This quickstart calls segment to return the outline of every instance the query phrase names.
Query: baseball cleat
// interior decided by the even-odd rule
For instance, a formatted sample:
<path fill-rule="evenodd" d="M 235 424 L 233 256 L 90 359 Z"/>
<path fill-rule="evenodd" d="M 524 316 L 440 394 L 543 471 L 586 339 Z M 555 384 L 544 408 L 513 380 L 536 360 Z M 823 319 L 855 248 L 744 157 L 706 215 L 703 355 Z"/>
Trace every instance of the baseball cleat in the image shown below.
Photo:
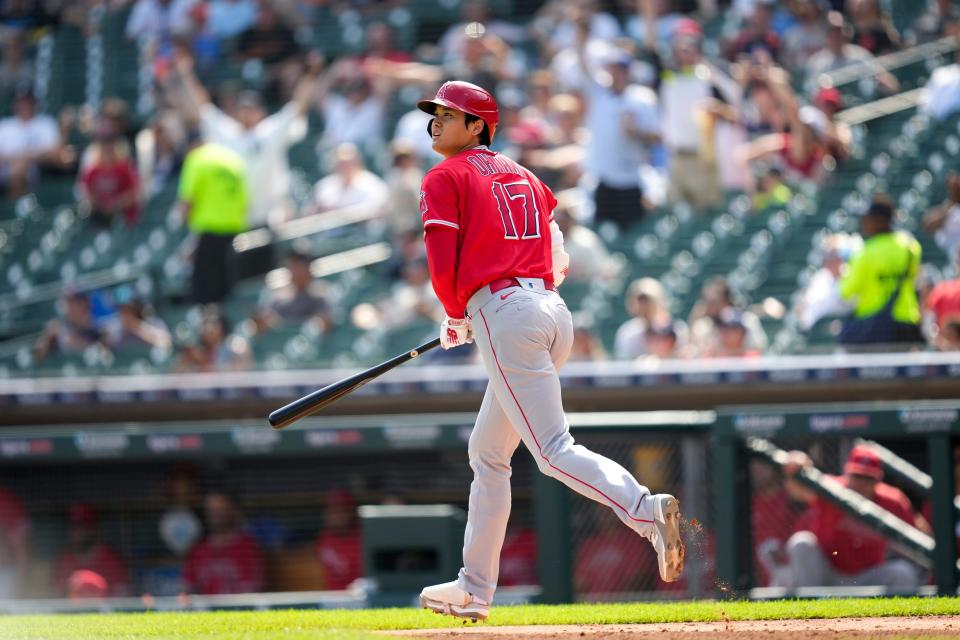
<path fill-rule="evenodd" d="M 422 608 L 428 609 L 440 614 L 469 619 L 475 622 L 487 619 L 489 612 L 489 604 L 460 588 L 456 581 L 425 587 L 420 594 L 420 603 Z"/>
<path fill-rule="evenodd" d="M 677 499 L 670 494 L 658 494 L 650 497 L 653 501 L 653 515 L 654 523 L 649 538 L 657 553 L 660 576 L 664 582 L 672 582 L 677 580 L 683 571 L 685 555 L 685 549 L 680 532 L 680 524 L 681 516 Z"/>

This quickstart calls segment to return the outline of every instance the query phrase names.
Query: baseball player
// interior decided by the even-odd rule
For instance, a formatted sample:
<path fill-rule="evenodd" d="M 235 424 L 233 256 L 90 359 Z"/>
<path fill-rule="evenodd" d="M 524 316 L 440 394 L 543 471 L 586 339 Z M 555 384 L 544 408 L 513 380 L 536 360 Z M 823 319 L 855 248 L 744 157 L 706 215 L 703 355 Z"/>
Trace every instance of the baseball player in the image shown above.
<path fill-rule="evenodd" d="M 464 81 L 445 82 L 433 99 L 420 102 L 417 107 L 433 116 L 428 128 L 434 149 L 446 158 L 425 175 L 419 199 L 432 284 L 448 315 L 441 325 L 441 345 L 445 350 L 475 340 L 490 379 L 467 449 L 474 479 L 471 485 L 462 568 L 456 581 L 423 588 L 421 605 L 439 613 L 478 620 L 486 619 L 498 579 L 499 556 L 511 507 L 511 456 L 522 440 L 542 471 L 583 495 L 611 508 L 626 525 L 651 542 L 657 551 L 661 578 L 669 582 L 678 579 L 684 564 L 684 550 L 679 531 L 680 515 L 678 501 L 668 494 L 653 495 L 618 464 L 574 443 L 563 409 L 558 371 L 569 355 L 573 338 L 572 316 L 555 288 L 564 278 L 569 260 L 563 249 L 563 237 L 553 219 L 554 195 L 535 175 L 512 160 L 488 149 L 499 120 L 497 103 L 487 90 Z"/>

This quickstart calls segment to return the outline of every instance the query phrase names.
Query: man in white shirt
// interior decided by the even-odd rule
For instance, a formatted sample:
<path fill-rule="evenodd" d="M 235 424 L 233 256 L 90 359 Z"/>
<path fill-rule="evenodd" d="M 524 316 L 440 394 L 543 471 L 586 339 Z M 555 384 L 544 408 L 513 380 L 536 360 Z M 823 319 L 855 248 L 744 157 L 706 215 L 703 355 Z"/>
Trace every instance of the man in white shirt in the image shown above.
<path fill-rule="evenodd" d="M 840 12 L 829 12 L 827 20 L 827 28 L 824 48 L 809 58 L 804 66 L 806 78 L 805 87 L 809 94 L 814 94 L 821 84 L 821 75 L 854 65 L 861 65 L 863 77 L 876 76 L 876 80 L 882 90 L 887 93 L 896 93 L 899 89 L 899 84 L 895 77 L 879 68 L 873 55 L 865 49 L 850 42 L 852 31 Z"/>
<path fill-rule="evenodd" d="M 35 97 L 28 90 L 20 93 L 14 99 L 12 116 L 0 120 L 0 181 L 10 198 L 16 198 L 30 192 L 31 183 L 37 178 L 39 165 L 53 159 L 60 147 L 61 141 L 58 124 L 54 118 L 45 114 L 38 114 Z"/>
<path fill-rule="evenodd" d="M 333 153 L 333 172 L 319 180 L 315 185 L 313 203 L 307 206 L 307 215 L 345 207 L 365 204 L 375 209 L 379 216 L 383 213 L 387 202 L 389 190 L 387 185 L 382 179 L 365 168 L 362 157 L 355 145 L 345 143 L 338 146 Z"/>
<path fill-rule="evenodd" d="M 582 90 L 586 103 L 585 121 L 589 136 L 586 153 L 585 168 L 597 181 L 594 196 L 595 210 L 594 221 L 611 220 L 623 229 L 641 218 L 644 212 L 640 175 L 641 166 L 647 163 L 647 147 L 659 140 L 656 96 L 650 89 L 631 83 L 630 71 L 633 58 L 628 52 L 614 48 L 608 53 L 602 70 L 592 68 L 587 58 L 586 46 L 589 33 L 584 27 L 579 30 L 578 59 L 584 79 Z"/>
<path fill-rule="evenodd" d="M 193 74 L 191 63 L 185 59 L 178 60 L 175 82 L 181 86 L 180 105 L 198 122 L 201 134 L 205 142 L 223 145 L 239 153 L 246 162 L 251 199 L 248 221 L 250 227 L 279 224 L 292 217 L 293 209 L 290 193 L 290 171 L 287 150 L 306 136 L 306 115 L 322 63 L 318 57 L 312 55 L 307 57 L 307 70 L 295 89 L 292 100 L 274 114 L 268 116 L 256 92 L 245 91 L 238 95 L 226 112 L 213 104 L 208 94 Z"/>

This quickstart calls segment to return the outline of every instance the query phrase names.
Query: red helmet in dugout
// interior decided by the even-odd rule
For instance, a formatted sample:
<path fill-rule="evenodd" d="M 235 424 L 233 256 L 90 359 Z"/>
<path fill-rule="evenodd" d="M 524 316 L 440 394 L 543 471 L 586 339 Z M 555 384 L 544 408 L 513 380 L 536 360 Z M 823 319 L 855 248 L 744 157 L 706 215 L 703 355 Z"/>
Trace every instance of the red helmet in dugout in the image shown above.
<path fill-rule="evenodd" d="M 417 105 L 419 109 L 431 115 L 435 115 L 436 107 L 442 106 L 458 110 L 480 118 L 487 126 L 492 142 L 499 119 L 498 106 L 494 98 L 488 91 L 474 84 L 462 81 L 450 81 L 443 84 L 438 91 L 434 99 L 420 101 Z"/>

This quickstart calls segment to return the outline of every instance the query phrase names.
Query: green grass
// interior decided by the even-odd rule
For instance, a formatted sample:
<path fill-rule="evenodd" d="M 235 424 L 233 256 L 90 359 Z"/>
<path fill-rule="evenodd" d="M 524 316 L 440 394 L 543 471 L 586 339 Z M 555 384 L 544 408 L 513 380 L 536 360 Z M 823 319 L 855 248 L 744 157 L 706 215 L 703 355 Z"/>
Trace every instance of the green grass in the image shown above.
<path fill-rule="evenodd" d="M 374 630 L 422 629 L 463 626 L 461 621 L 410 608 L 406 609 L 353 610 L 306 610 L 55 615 L 51 616 L 0 616 L 0 638 L 13 640 L 162 639 L 220 640 L 233 639 L 264 640 L 270 638 L 327 640 L 331 639 L 358 640 L 371 638 Z M 803 618 L 951 615 L 960 614 L 960 598 L 893 598 L 889 599 L 853 599 L 750 602 L 746 601 L 607 604 L 581 604 L 556 606 L 538 605 L 494 608 L 488 625 L 580 624 L 646 623 Z"/>

